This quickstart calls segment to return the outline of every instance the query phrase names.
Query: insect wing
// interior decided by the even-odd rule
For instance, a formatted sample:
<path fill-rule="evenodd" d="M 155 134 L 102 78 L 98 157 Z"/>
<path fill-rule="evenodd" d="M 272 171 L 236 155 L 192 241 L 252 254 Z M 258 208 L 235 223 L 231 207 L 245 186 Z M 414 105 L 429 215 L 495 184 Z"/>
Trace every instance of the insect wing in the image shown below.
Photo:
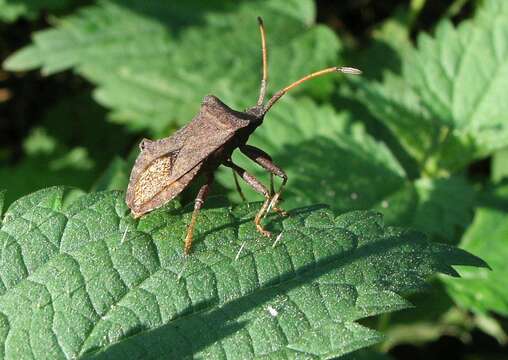
<path fill-rule="evenodd" d="M 199 163 L 204 161 L 207 157 L 233 137 L 235 133 L 236 128 L 219 128 L 215 123 L 202 118 L 193 123 L 194 130 L 192 136 L 187 139 L 180 150 L 180 154 L 185 154 L 184 156 L 180 156 L 176 159 L 175 168 L 175 174 L 184 174 Z"/>
<path fill-rule="evenodd" d="M 127 203 L 131 210 L 134 217 L 138 217 L 165 204 L 177 196 L 193 179 L 198 174 L 202 164 L 200 163 L 186 173 L 175 180 L 172 175 L 173 171 L 173 167 L 177 154 L 170 153 L 154 160 L 145 170 L 138 179 L 128 190 Z"/>
<path fill-rule="evenodd" d="M 132 171 L 126 197 L 126 201 L 134 216 L 138 217 L 162 205 L 176 197 L 198 174 L 205 160 L 216 150 L 234 136 L 236 130 L 248 124 L 248 122 L 235 121 L 228 121 L 231 115 L 224 104 L 214 98 L 209 98 L 209 102 L 203 104 L 199 114 L 186 126 L 178 131 L 170 137 L 156 141 L 144 140 L 140 143 L 141 152 L 137 159 Z"/>
<path fill-rule="evenodd" d="M 132 171 L 125 201 L 131 210 L 134 217 L 138 217 L 165 204 L 177 196 L 198 174 L 206 157 L 226 141 L 234 134 L 234 130 L 226 131 L 219 131 L 203 119 L 198 117 L 187 126 L 176 133 L 171 137 L 155 141 L 143 140 L 140 145 L 141 150 Z M 215 134 L 211 139 L 210 134 Z"/>

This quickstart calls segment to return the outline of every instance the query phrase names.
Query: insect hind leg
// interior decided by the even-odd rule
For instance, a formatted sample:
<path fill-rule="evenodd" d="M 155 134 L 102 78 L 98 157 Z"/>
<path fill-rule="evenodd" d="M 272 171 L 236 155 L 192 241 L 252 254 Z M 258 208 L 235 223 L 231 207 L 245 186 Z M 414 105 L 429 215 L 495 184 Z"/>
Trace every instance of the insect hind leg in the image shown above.
<path fill-rule="evenodd" d="M 184 249 L 184 254 L 187 255 L 189 254 L 192 247 L 193 234 L 196 223 L 197 218 L 200 211 L 205 201 L 210 189 L 211 185 L 213 181 L 213 175 L 208 175 L 207 183 L 202 186 L 199 191 L 197 195 L 195 200 L 194 207 L 192 215 L 191 220 L 187 229 L 187 233 L 185 238 Z"/>

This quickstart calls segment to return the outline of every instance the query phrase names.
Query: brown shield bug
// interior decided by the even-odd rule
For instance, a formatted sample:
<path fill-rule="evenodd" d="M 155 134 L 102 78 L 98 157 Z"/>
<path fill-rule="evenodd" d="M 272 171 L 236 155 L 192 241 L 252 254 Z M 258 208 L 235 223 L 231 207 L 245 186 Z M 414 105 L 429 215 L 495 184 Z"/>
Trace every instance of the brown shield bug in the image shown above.
<path fill-rule="evenodd" d="M 264 104 L 268 78 L 268 71 L 265 32 L 262 20 L 258 18 L 261 35 L 262 59 L 262 77 L 258 101 L 256 105 L 243 112 L 233 110 L 214 96 L 210 95 L 204 98 L 198 115 L 188 124 L 169 137 L 153 141 L 144 138 L 140 144 L 141 151 L 132 170 L 126 196 L 126 202 L 135 219 L 165 204 L 177 196 L 199 175 L 204 175 L 208 180 L 200 189 L 195 200 L 194 208 L 185 240 L 184 253 L 189 254 L 191 248 L 193 232 L 198 214 L 203 205 L 212 183 L 215 170 L 221 165 L 232 168 L 237 186 L 239 190 L 237 174 L 257 192 L 264 196 L 265 200 L 254 220 L 257 230 L 266 237 L 271 235 L 261 226 L 262 216 L 271 209 L 282 214 L 286 213 L 277 206 L 282 191 L 287 181 L 286 173 L 271 161 L 271 157 L 262 150 L 246 144 L 249 137 L 263 121 L 265 115 L 274 104 L 291 89 L 312 78 L 334 72 L 353 74 L 361 74 L 358 69 L 346 67 L 333 67 L 312 73 L 300 79 L 277 92 Z M 273 182 L 270 191 L 257 179 L 232 162 L 231 155 L 236 148 L 271 174 L 282 178 L 282 184 L 277 192 L 273 192 Z"/>

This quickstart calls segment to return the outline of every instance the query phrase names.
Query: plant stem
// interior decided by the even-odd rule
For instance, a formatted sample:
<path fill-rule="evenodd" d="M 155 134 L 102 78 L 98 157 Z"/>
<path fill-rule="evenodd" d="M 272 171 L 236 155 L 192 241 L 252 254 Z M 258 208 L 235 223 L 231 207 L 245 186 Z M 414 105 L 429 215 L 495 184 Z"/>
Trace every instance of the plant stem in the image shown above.
<path fill-rule="evenodd" d="M 408 20 L 408 28 L 411 29 L 419 16 L 426 3 L 426 0 L 411 0 L 409 11 Z"/>
<path fill-rule="evenodd" d="M 455 0 L 448 8 L 445 14 L 445 17 L 449 17 L 450 18 L 455 16 L 460 12 L 463 7 L 469 0 Z"/>
<path fill-rule="evenodd" d="M 434 139 L 433 144 L 427 153 L 422 162 L 422 166 L 423 176 L 431 178 L 436 177 L 438 173 L 442 175 L 448 173 L 442 169 L 439 169 L 437 162 L 436 164 L 437 159 L 432 156 L 438 156 L 442 149 L 442 148 L 447 141 L 452 132 L 450 126 L 441 126 L 438 131 Z"/>
<path fill-rule="evenodd" d="M 386 331 L 389 327 L 391 318 L 391 314 L 389 313 L 383 313 L 378 316 L 377 332 L 378 331 L 384 333 L 386 333 Z M 384 348 L 385 344 L 386 343 L 382 342 L 376 345 L 376 349 L 381 352 L 385 351 Z"/>

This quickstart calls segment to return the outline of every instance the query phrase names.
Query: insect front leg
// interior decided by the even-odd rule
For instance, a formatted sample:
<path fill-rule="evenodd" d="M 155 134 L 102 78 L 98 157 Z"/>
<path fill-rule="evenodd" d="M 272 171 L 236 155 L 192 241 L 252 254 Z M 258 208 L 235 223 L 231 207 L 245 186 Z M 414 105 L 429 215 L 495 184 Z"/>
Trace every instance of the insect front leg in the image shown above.
<path fill-rule="evenodd" d="M 192 214 L 191 221 L 187 229 L 187 232 L 185 240 L 184 249 L 184 254 L 187 255 L 189 254 L 192 246 L 192 242 L 194 229 L 199 212 L 203 205 L 209 192 L 211 185 L 213 181 L 213 175 L 209 174 L 207 179 L 207 183 L 202 186 L 199 191 L 196 197 L 194 205 L 194 209 Z"/>
<path fill-rule="evenodd" d="M 255 222 L 256 228 L 261 234 L 267 237 L 271 237 L 271 233 L 263 228 L 261 224 L 261 220 L 266 212 L 269 206 L 271 199 L 270 193 L 266 187 L 258 180 L 253 176 L 240 167 L 235 164 L 232 161 L 228 160 L 223 163 L 223 164 L 228 167 L 232 168 L 241 178 L 257 192 L 261 194 L 265 197 L 265 201 L 260 209 L 256 215 L 254 222 Z"/>
<path fill-rule="evenodd" d="M 270 205 L 274 210 L 284 216 L 287 216 L 287 213 L 282 209 L 278 207 L 278 202 L 280 201 L 280 197 L 284 187 L 286 185 L 288 178 L 285 172 L 281 168 L 274 164 L 271 158 L 267 153 L 260 149 L 253 146 L 248 145 L 244 145 L 240 147 L 240 151 L 252 160 L 258 164 L 270 173 L 271 187 L 271 192 L 273 196 L 271 200 Z M 273 175 L 280 177 L 282 179 L 282 183 L 278 191 L 273 195 Z"/>

